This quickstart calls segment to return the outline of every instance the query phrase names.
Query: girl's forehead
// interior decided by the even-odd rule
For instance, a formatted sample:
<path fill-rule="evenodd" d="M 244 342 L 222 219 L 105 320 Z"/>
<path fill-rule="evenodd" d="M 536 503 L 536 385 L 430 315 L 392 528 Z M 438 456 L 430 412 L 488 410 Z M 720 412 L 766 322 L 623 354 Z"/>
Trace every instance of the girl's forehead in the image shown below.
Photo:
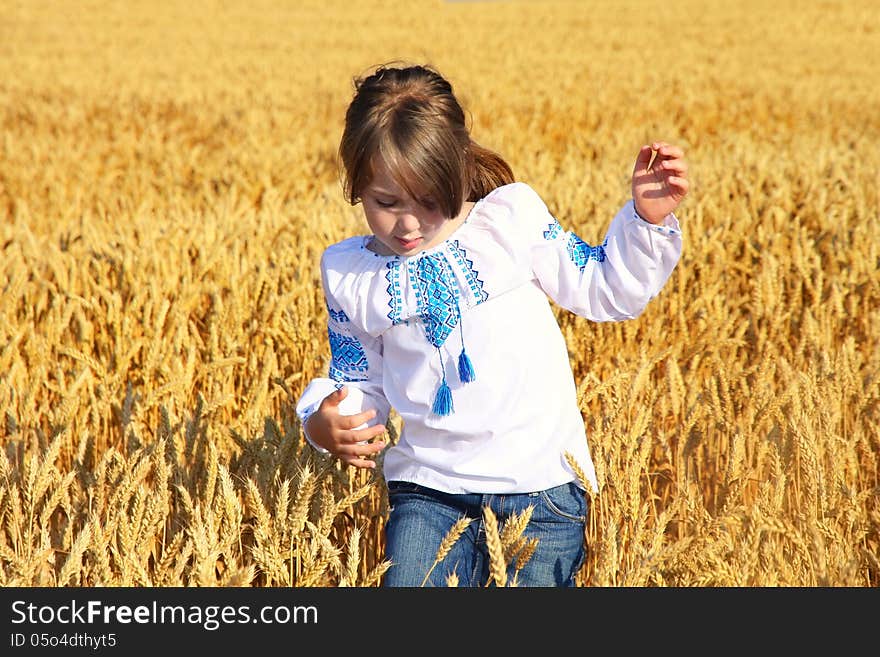
<path fill-rule="evenodd" d="M 370 186 L 386 188 L 388 192 L 401 187 L 399 181 L 402 177 L 391 169 L 382 157 L 376 157 L 371 161 L 369 181 Z"/>
<path fill-rule="evenodd" d="M 369 178 L 368 187 L 378 191 L 382 191 L 398 195 L 410 195 L 410 190 L 414 193 L 418 192 L 420 186 L 411 179 L 412 172 L 403 172 L 388 165 L 382 157 L 375 157 L 371 163 L 371 174 Z M 407 173 L 410 174 L 408 178 Z"/>

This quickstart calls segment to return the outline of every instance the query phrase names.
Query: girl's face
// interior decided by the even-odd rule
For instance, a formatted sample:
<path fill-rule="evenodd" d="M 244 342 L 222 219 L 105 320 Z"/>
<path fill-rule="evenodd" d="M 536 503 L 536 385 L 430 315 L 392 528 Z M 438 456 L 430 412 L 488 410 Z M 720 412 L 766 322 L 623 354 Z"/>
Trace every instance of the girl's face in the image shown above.
<path fill-rule="evenodd" d="M 372 179 L 362 193 L 361 198 L 366 220 L 379 245 L 373 244 L 374 250 L 384 255 L 411 256 L 443 242 L 459 224 L 444 217 L 435 199 L 428 197 L 413 199 L 394 179 L 382 158 L 377 157 L 374 162 Z"/>

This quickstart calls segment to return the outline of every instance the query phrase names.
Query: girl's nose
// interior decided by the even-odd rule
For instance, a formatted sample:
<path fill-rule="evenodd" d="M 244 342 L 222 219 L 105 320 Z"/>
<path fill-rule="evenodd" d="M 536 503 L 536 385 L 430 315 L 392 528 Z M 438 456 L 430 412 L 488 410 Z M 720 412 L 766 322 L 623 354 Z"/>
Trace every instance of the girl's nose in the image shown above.
<path fill-rule="evenodd" d="M 417 216 L 410 211 L 403 211 L 398 217 L 397 223 L 402 233 L 407 233 L 417 231 L 420 227 L 420 223 Z"/>

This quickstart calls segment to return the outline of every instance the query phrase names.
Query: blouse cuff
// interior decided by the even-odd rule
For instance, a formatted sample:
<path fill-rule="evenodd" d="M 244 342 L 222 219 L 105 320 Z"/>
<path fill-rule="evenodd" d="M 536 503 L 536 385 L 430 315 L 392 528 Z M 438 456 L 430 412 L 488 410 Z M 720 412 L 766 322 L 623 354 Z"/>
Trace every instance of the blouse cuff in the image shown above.
<path fill-rule="evenodd" d="M 671 236 L 676 235 L 680 236 L 682 232 L 678 221 L 673 213 L 668 214 L 660 223 L 655 224 L 648 221 L 639 215 L 636 209 L 635 203 L 631 200 L 632 215 L 636 222 L 657 232 L 664 235 Z"/>
<path fill-rule="evenodd" d="M 329 450 L 325 449 L 314 442 L 308 434 L 306 427 L 306 423 L 309 418 L 318 408 L 320 404 L 319 403 L 315 403 L 299 410 L 298 413 L 300 418 L 302 431 L 303 435 L 308 443 L 317 451 L 322 454 L 330 454 Z"/>

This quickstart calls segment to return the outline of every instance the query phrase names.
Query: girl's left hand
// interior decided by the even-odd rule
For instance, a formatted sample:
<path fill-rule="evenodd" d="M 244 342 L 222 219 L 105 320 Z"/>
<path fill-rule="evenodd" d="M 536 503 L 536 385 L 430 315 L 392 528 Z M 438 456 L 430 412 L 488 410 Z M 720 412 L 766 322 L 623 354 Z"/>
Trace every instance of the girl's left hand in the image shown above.
<path fill-rule="evenodd" d="M 656 142 L 641 147 L 633 170 L 632 181 L 632 196 L 639 216 L 652 223 L 659 223 L 679 205 L 688 192 L 687 165 L 684 159 L 684 153 L 681 148 L 664 142 Z M 651 157 L 655 151 L 657 155 L 651 163 Z"/>

